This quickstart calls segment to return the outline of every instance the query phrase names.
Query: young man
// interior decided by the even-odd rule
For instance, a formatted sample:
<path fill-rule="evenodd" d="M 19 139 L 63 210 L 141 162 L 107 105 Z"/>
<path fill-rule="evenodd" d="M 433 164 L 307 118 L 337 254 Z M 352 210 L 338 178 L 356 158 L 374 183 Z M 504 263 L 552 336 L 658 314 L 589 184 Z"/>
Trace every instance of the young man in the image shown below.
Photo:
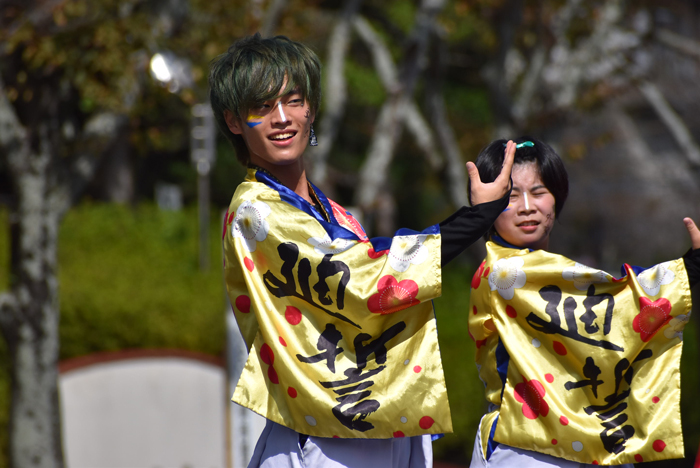
<path fill-rule="evenodd" d="M 401 229 L 394 238 L 368 239 L 360 224 L 346 210 L 327 198 L 307 180 L 303 160 L 304 150 L 315 138 L 312 127 L 320 102 L 320 64 L 315 54 L 305 46 L 283 37 L 263 39 L 258 35 L 239 40 L 212 64 L 210 75 L 211 101 L 219 128 L 234 145 L 239 160 L 248 166 L 248 175 L 235 192 L 224 223 L 225 282 L 236 318 L 250 353 L 232 400 L 266 417 L 268 422 L 256 447 L 250 467 L 432 467 L 431 439 L 452 429 L 437 339 L 432 299 L 441 294 L 441 267 L 484 234 L 507 204 L 515 144 L 508 144 L 503 171 L 493 183 L 481 184 L 474 164 L 469 165 L 474 207 L 463 207 L 444 222 L 419 232 Z"/>

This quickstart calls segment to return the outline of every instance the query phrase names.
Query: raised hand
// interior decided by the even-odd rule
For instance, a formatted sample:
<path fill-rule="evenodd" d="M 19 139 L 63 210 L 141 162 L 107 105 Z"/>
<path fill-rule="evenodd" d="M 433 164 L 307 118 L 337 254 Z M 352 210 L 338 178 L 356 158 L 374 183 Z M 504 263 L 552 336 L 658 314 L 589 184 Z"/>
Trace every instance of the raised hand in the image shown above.
<path fill-rule="evenodd" d="M 692 249 L 694 250 L 700 248 L 700 231 L 694 222 L 691 218 L 687 217 L 683 219 L 691 239 Z"/>
<path fill-rule="evenodd" d="M 476 166 L 472 161 L 466 163 L 471 187 L 471 197 L 472 205 L 475 205 L 500 199 L 508 192 L 510 185 L 511 172 L 513 164 L 516 148 L 516 144 L 511 139 L 506 145 L 504 162 L 500 173 L 496 179 L 490 183 L 482 183 Z"/>

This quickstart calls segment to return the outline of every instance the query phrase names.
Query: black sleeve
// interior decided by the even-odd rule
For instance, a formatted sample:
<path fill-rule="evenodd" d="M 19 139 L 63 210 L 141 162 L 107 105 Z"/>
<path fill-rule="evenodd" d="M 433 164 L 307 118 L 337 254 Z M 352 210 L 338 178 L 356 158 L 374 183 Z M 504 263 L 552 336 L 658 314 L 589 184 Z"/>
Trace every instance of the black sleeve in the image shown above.
<path fill-rule="evenodd" d="M 691 250 L 691 248 L 683 257 L 687 273 L 691 290 L 700 280 L 700 249 Z M 444 259 L 444 253 L 443 256 Z"/>
<path fill-rule="evenodd" d="M 497 200 L 469 207 L 462 207 L 443 222 L 439 223 L 442 241 L 441 246 L 441 261 L 442 267 L 456 257 L 468 247 L 485 234 L 502 212 L 508 206 L 510 191 L 505 196 Z"/>

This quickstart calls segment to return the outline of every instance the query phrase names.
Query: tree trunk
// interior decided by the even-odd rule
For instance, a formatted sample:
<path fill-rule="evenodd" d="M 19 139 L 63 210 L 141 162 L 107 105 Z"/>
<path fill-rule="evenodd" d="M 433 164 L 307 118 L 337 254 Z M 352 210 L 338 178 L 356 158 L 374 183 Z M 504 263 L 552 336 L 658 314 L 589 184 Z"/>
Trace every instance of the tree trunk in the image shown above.
<path fill-rule="evenodd" d="M 0 294 L 0 331 L 6 341 L 11 359 L 11 402 L 9 432 L 9 446 L 10 466 L 25 468 L 62 468 L 64 464 L 62 451 L 60 413 L 58 396 L 59 316 L 57 267 L 57 245 L 60 220 L 93 175 L 99 158 L 91 154 L 101 155 L 113 142 L 121 119 L 110 113 L 96 114 L 86 121 L 79 138 L 75 140 L 72 149 L 81 148 L 86 150 L 85 154 L 64 156 L 65 143 L 55 130 L 62 128 L 57 122 L 66 121 L 51 83 L 39 90 L 42 118 L 24 127 L 6 96 L 0 78 L 0 152 L 12 177 L 15 203 L 13 210 L 11 284 L 9 292 Z"/>
<path fill-rule="evenodd" d="M 402 115 L 411 101 L 417 80 L 425 58 L 429 38 L 434 26 L 437 14 L 441 11 L 445 4 L 444 0 L 423 0 L 417 13 L 414 27 L 408 42 L 400 75 L 400 88 L 396 93 L 390 94 L 381 109 L 367 157 L 360 171 L 360 183 L 355 196 L 356 204 L 360 206 L 366 214 L 376 209 L 377 199 L 387 179 L 388 169 L 401 134 L 403 120 Z"/>
<path fill-rule="evenodd" d="M 59 347 L 58 336 L 59 317 L 56 249 L 59 222 L 69 203 L 69 197 L 66 192 L 56 188 L 52 182 L 56 177 L 47 140 L 44 135 L 37 151 L 16 152 L 8 157 L 18 200 L 15 216 L 19 223 L 12 242 L 19 245 L 17 261 L 13 273 L 13 285 L 10 293 L 6 294 L 1 315 L 2 332 L 10 353 L 12 386 L 9 431 L 9 451 L 11 467 L 59 468 L 63 466 L 58 391 L 58 373 L 57 368 Z M 28 142 L 22 148 L 29 149 Z"/>
<path fill-rule="evenodd" d="M 325 69 L 325 110 L 323 118 L 317 127 L 319 131 L 317 148 L 311 150 L 312 163 L 311 180 L 330 196 L 332 196 L 333 191 L 328 182 L 328 166 L 327 162 L 333 145 L 337 137 L 345 110 L 347 95 L 347 85 L 344 74 L 345 58 L 350 45 L 350 25 L 361 4 L 361 0 L 347 0 L 328 41 L 328 51 Z"/>

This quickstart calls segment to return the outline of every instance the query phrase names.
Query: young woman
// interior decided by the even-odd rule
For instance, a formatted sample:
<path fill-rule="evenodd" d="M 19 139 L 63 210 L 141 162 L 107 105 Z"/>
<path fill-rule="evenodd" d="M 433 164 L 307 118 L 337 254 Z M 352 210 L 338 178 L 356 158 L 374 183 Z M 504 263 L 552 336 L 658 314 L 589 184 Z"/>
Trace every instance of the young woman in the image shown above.
<path fill-rule="evenodd" d="M 700 278 L 700 233 L 691 218 L 684 218 L 694 248 L 682 258 L 644 270 L 626 265 L 620 279 L 547 251 L 550 235 L 568 195 L 568 179 L 564 164 L 550 146 L 529 136 L 516 139 L 517 147 L 512 174 L 513 185 L 509 205 L 497 219 L 487 236 L 487 256 L 473 279 L 468 329 L 477 346 L 476 362 L 490 408 L 481 421 L 472 457 L 471 467 L 567 467 L 625 464 L 683 456 L 679 403 L 679 365 L 682 329 L 690 316 L 690 289 Z M 489 181 L 501 163 L 504 140 L 496 140 L 485 148 L 475 162 L 482 180 Z"/>
<path fill-rule="evenodd" d="M 239 40 L 212 64 L 210 73 L 211 101 L 219 129 L 234 145 L 238 159 L 249 167 L 247 178 L 237 187 L 226 216 L 224 236 L 225 282 L 238 324 L 250 353 L 232 399 L 268 419 L 250 463 L 250 467 L 432 467 L 431 436 L 452 430 L 439 351 L 432 300 L 441 294 L 441 267 L 483 234 L 507 205 L 514 144 L 501 149 L 506 155 L 502 170 L 487 184 L 473 177 L 471 197 L 476 206 L 462 208 L 446 221 L 419 232 L 401 229 L 393 238 L 369 239 L 355 218 L 307 180 L 302 156 L 308 144 L 315 141 L 312 125 L 320 102 L 320 63 L 311 49 L 281 36 L 265 39 L 257 35 Z"/>

